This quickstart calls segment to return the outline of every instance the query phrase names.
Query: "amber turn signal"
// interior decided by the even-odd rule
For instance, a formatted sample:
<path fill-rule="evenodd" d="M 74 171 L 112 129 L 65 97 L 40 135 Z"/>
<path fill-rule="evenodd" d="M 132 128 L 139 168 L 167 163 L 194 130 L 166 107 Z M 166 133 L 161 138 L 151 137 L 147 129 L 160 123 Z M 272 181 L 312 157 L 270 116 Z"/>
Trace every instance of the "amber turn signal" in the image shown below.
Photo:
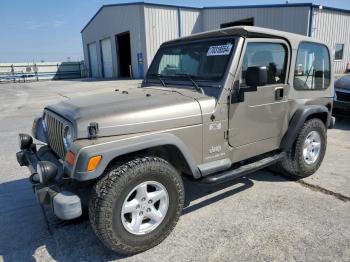
<path fill-rule="evenodd" d="M 90 158 L 87 166 L 87 171 L 92 171 L 96 169 L 100 162 L 102 158 L 102 156 L 98 155 L 99 156 L 94 156 Z"/>
<path fill-rule="evenodd" d="M 66 154 L 66 159 L 67 163 L 73 166 L 75 161 L 75 156 L 73 152 L 72 151 L 68 151 Z"/>

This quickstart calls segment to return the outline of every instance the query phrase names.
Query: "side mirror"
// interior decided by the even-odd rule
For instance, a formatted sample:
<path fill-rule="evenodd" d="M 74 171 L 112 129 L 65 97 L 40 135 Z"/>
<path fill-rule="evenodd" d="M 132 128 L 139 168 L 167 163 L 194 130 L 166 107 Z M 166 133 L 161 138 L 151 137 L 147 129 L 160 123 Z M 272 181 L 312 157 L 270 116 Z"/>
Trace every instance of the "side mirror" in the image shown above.
<path fill-rule="evenodd" d="M 248 67 L 246 73 L 246 85 L 249 87 L 253 87 L 255 88 L 259 86 L 263 86 L 267 85 L 268 81 L 268 76 L 267 67 L 265 66 L 251 66 L 253 67 Z"/>
<path fill-rule="evenodd" d="M 257 87 L 260 86 L 264 86 L 268 84 L 268 76 L 267 67 L 263 66 L 255 66 L 251 67 L 248 67 L 246 72 L 245 75 L 245 80 L 246 86 L 242 88 L 240 88 L 239 80 L 234 83 L 233 92 L 231 95 L 231 104 L 236 103 L 244 102 L 246 92 L 253 92 L 257 91 Z"/>

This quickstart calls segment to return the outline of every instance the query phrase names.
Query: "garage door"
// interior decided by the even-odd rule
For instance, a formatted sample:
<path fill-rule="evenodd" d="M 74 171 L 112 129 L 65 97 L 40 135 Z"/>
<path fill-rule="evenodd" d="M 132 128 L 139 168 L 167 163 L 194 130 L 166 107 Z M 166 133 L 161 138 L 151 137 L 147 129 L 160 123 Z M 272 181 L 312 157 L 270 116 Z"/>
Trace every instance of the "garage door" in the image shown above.
<path fill-rule="evenodd" d="M 102 56 L 103 72 L 103 76 L 106 78 L 112 78 L 113 76 L 113 71 L 112 56 L 111 41 L 108 37 L 108 39 L 101 40 L 101 50 Z"/>
<path fill-rule="evenodd" d="M 97 48 L 96 43 L 92 43 L 88 45 L 89 58 L 90 64 L 89 62 L 90 67 L 90 71 L 91 77 L 97 78 L 98 76 L 99 78 L 98 69 L 98 63 L 97 52 Z"/>

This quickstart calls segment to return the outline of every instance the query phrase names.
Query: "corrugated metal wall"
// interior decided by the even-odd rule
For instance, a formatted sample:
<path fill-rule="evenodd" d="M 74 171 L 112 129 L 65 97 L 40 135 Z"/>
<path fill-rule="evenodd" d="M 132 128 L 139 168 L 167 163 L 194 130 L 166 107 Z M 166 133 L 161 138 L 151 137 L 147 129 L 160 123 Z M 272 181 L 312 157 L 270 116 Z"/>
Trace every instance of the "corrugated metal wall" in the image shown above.
<path fill-rule="evenodd" d="M 145 29 L 146 44 L 148 67 L 151 62 L 160 45 L 165 42 L 179 37 L 188 35 L 202 31 L 202 25 L 200 17 L 200 10 L 183 8 L 158 6 L 152 5 L 145 5 L 144 9 Z"/>
<path fill-rule="evenodd" d="M 320 10 L 318 8 L 314 10 L 314 14 L 312 34 L 315 37 L 321 40 L 330 44 L 334 48 L 336 44 L 344 44 L 344 56 L 343 60 L 334 62 L 334 69 L 336 73 L 341 73 L 345 72 L 347 63 L 350 62 L 350 36 L 349 32 L 350 24 L 350 14 L 345 12 L 336 11 L 327 9 Z"/>
<path fill-rule="evenodd" d="M 149 6 L 144 6 L 145 26 L 146 43 L 147 57 L 147 61 L 151 62 L 156 52 L 161 44 L 166 41 L 174 39 L 179 37 L 178 8 L 161 7 Z"/>
<path fill-rule="evenodd" d="M 164 42 L 177 38 L 181 35 L 184 36 L 202 31 L 202 22 L 200 16 L 200 10 L 188 8 L 180 8 L 168 6 L 161 6 L 142 4 L 133 4 L 129 5 L 119 5 L 102 8 L 82 32 L 82 36 L 85 61 L 88 68 L 90 64 L 88 50 L 88 45 L 95 42 L 97 46 L 97 56 L 99 71 L 98 76 L 103 78 L 103 69 L 101 53 L 101 40 L 107 38 L 111 39 L 112 59 L 114 71 L 113 77 L 118 77 L 119 70 L 118 68 L 117 45 L 115 39 L 117 34 L 129 31 L 130 35 L 133 75 L 137 77 L 141 77 L 141 72 L 139 72 L 137 54 L 142 52 L 143 56 L 143 71 L 146 71 L 160 45 Z"/>
<path fill-rule="evenodd" d="M 187 9 L 180 8 L 181 23 L 181 35 L 184 36 L 190 35 L 196 33 L 203 32 L 203 28 L 201 10 Z"/>
<path fill-rule="evenodd" d="M 307 35 L 308 31 L 309 15 L 309 7 L 270 7 L 266 8 L 229 8 L 207 9 L 203 9 L 203 27 L 204 31 L 218 29 L 221 24 L 254 17 L 255 26 L 270 28 L 300 34 Z"/>
<path fill-rule="evenodd" d="M 100 40 L 110 38 L 112 46 L 112 59 L 114 71 L 113 77 L 118 77 L 118 63 L 115 36 L 120 33 L 130 31 L 133 75 L 137 77 L 141 76 L 141 71 L 137 56 L 138 52 L 143 54 L 143 69 L 145 73 L 161 43 L 183 36 L 204 31 L 218 29 L 221 24 L 227 23 L 249 18 L 254 18 L 255 25 L 263 27 L 286 31 L 304 35 L 308 35 L 310 26 L 310 6 L 268 7 L 256 7 L 206 8 L 202 9 L 150 4 L 128 4 L 103 7 L 83 31 L 82 35 L 85 61 L 87 66 L 89 65 L 88 44 L 96 42 L 99 67 L 99 76 L 102 77 L 101 49 Z M 335 72 L 345 72 L 346 64 L 350 59 L 350 34 L 346 33 L 350 27 L 350 13 L 327 9 L 320 10 L 314 6 L 312 29 L 313 36 L 330 44 L 334 47 L 336 43 L 345 44 L 344 57 L 343 61 L 335 61 Z"/>
<path fill-rule="evenodd" d="M 124 6 L 111 6 L 103 8 L 94 18 L 86 28 L 82 32 L 82 36 L 85 60 L 87 66 L 89 66 L 87 45 L 93 42 L 96 42 L 98 52 L 97 52 L 99 67 L 99 76 L 103 78 L 100 40 L 110 38 L 111 40 L 112 55 L 113 69 L 114 67 L 113 77 L 118 77 L 119 70 L 118 67 L 117 48 L 115 38 L 117 34 L 129 31 L 130 33 L 131 50 L 133 75 L 138 77 L 140 73 L 138 69 L 137 53 L 141 53 L 146 54 L 144 32 L 143 5 L 126 5 Z M 145 65 L 144 70 L 148 67 Z"/>

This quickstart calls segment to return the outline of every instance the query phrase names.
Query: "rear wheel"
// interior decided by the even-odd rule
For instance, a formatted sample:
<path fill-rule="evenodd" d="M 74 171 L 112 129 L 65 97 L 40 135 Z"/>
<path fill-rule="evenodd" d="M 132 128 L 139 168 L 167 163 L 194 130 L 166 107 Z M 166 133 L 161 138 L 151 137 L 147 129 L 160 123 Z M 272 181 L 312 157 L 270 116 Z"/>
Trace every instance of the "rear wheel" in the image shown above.
<path fill-rule="evenodd" d="M 278 165 L 282 169 L 282 173 L 295 178 L 302 178 L 307 177 L 313 174 L 317 171 L 321 164 L 323 160 L 325 154 L 327 142 L 327 135 L 325 126 L 323 122 L 319 119 L 311 119 L 306 122 L 299 133 L 295 142 L 291 150 L 287 153 L 287 157 Z"/>
<path fill-rule="evenodd" d="M 144 251 L 157 245 L 168 236 L 176 224 L 182 211 L 184 200 L 184 190 L 181 176 L 178 173 L 169 163 L 162 159 L 154 157 L 142 157 L 129 161 L 123 165 L 111 167 L 104 178 L 98 182 L 94 188 L 94 193 L 89 205 L 89 215 L 91 223 L 95 233 L 106 246 L 116 252 L 129 255 Z"/>

